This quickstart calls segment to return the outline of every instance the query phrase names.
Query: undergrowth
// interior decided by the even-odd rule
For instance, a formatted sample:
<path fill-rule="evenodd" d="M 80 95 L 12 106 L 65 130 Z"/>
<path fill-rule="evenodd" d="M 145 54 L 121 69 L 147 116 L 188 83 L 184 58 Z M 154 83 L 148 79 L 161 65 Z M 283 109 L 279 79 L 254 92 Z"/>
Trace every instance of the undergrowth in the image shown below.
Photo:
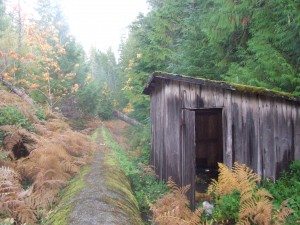
<path fill-rule="evenodd" d="M 164 225 L 175 224 L 182 225 L 186 224 L 193 225 L 202 224 L 201 216 L 204 210 L 202 207 L 197 209 L 194 213 L 189 207 L 189 202 L 186 196 L 186 194 L 190 187 L 190 185 L 185 186 L 180 189 L 170 177 L 167 184 L 170 188 L 170 191 L 160 199 L 159 199 L 153 204 L 151 204 L 151 209 L 153 212 L 153 219 L 155 224 Z M 204 223 L 206 224 L 206 220 Z"/>
<path fill-rule="evenodd" d="M 48 214 L 48 212 L 59 200 L 59 194 L 62 188 L 66 186 L 69 180 L 80 172 L 80 167 L 88 162 L 95 145 L 88 136 L 72 131 L 68 125 L 59 116 L 52 114 L 47 122 L 41 122 L 36 118 L 35 111 L 30 108 L 22 108 L 22 111 L 15 107 L 5 106 L 0 108 L 0 129 L 3 142 L 0 145 L 0 219 L 0 223 L 8 219 L 12 219 L 15 224 L 35 224 Z M 41 112 L 40 119 L 44 118 L 43 112 Z M 35 132 L 30 132 L 33 127 Z M 27 111 L 28 115 L 23 114 Z M 24 150 L 27 154 L 23 154 Z"/>
<path fill-rule="evenodd" d="M 154 220 L 158 225 L 169 224 L 216 224 L 261 225 L 277 225 L 286 224 L 286 219 L 295 211 L 288 207 L 287 201 L 281 202 L 279 208 L 274 207 L 272 203 L 273 197 L 266 189 L 259 187 L 257 183 L 261 179 L 249 168 L 243 164 L 235 163 L 232 170 L 223 164 L 219 163 L 219 175 L 218 180 L 214 180 L 208 188 L 208 194 L 214 197 L 213 208 L 207 206 L 208 204 L 204 204 L 193 213 L 189 207 L 189 203 L 185 195 L 189 187 L 178 188 L 172 181 L 168 181 L 171 187 L 171 191 L 152 205 Z"/>
<path fill-rule="evenodd" d="M 28 130 L 32 129 L 31 123 L 30 122 L 19 109 L 16 108 L 11 106 L 7 106 L 0 109 L 0 126 L 5 125 L 12 125 L 19 126 Z"/>
<path fill-rule="evenodd" d="M 139 205 L 141 214 L 143 219 L 146 224 L 150 224 L 150 204 L 155 202 L 159 198 L 161 197 L 167 192 L 168 188 L 166 184 L 158 180 L 153 171 L 149 165 L 145 164 L 147 156 L 142 158 L 140 154 L 133 156 L 127 152 L 124 151 L 116 142 L 111 135 L 109 131 L 105 128 L 103 128 L 103 137 L 107 145 L 115 151 L 118 160 L 127 177 L 130 179 L 132 189 L 137 200 Z"/>
<path fill-rule="evenodd" d="M 289 170 L 282 172 L 279 179 L 272 183 L 270 180 L 265 180 L 263 183 L 263 187 L 267 188 L 273 196 L 274 198 L 273 202 L 276 208 L 280 207 L 281 202 L 287 199 L 288 201 L 288 207 L 294 210 L 294 213 L 287 218 L 286 224 L 292 225 L 295 224 L 300 224 L 300 160 L 294 161 L 290 164 Z"/>

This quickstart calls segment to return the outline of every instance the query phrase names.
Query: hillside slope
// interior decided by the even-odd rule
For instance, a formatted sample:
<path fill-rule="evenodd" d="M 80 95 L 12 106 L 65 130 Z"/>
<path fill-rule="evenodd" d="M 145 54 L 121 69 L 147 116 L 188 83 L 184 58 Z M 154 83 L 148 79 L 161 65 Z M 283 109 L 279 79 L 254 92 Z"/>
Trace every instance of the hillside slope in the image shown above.
<path fill-rule="evenodd" d="M 42 108 L 37 106 L 31 105 L 25 102 L 18 96 L 7 91 L 4 87 L 0 86 L 0 224 L 4 221 L 16 222 L 18 224 L 26 223 L 29 224 L 34 224 L 47 215 L 50 207 L 58 201 L 57 194 L 75 174 L 79 173 L 80 167 L 88 162 L 96 146 L 89 136 L 83 134 L 72 130 L 61 115 L 49 112 Z"/>

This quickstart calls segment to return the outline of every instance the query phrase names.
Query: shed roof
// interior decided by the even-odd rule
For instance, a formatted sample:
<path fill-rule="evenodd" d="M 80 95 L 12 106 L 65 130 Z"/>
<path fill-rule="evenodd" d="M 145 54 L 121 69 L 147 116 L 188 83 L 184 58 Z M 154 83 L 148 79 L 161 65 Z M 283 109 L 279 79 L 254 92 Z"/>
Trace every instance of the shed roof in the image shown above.
<path fill-rule="evenodd" d="M 159 79 L 174 80 L 181 82 L 197 84 L 206 86 L 219 88 L 232 91 L 241 92 L 266 96 L 270 97 L 279 98 L 300 103 L 300 97 L 289 93 L 272 90 L 260 87 L 238 84 L 234 83 L 230 83 L 222 81 L 218 81 L 192 77 L 187 76 L 168 73 L 160 72 L 154 72 L 151 77 L 143 91 L 143 94 L 150 95 L 152 91 L 155 87 L 155 80 Z"/>

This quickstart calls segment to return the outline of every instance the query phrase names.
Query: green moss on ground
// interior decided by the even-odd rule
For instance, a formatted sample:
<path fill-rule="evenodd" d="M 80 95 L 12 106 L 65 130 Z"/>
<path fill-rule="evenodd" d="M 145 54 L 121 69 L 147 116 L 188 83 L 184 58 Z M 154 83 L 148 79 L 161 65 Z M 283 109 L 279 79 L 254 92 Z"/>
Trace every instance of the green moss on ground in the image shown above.
<path fill-rule="evenodd" d="M 62 191 L 60 195 L 61 197 L 59 204 L 55 208 L 51 214 L 45 220 L 42 224 L 49 225 L 68 225 L 69 223 L 68 221 L 69 215 L 72 211 L 73 210 L 73 206 L 72 201 L 76 194 L 85 187 L 85 182 L 84 180 L 86 176 L 89 172 L 89 166 L 84 166 L 81 171 L 80 174 L 70 181 L 68 186 Z"/>
<path fill-rule="evenodd" d="M 105 183 L 108 189 L 117 194 L 117 196 L 122 196 L 120 197 L 112 198 L 108 198 L 107 201 L 112 205 L 124 212 L 130 221 L 130 224 L 143 224 L 140 214 L 138 203 L 132 192 L 130 183 L 123 170 L 120 166 L 120 162 L 118 158 L 119 158 L 115 152 L 117 147 L 120 147 L 116 143 L 108 134 L 108 130 L 103 127 L 103 135 L 106 146 L 105 153 L 104 161 L 105 173 Z"/>

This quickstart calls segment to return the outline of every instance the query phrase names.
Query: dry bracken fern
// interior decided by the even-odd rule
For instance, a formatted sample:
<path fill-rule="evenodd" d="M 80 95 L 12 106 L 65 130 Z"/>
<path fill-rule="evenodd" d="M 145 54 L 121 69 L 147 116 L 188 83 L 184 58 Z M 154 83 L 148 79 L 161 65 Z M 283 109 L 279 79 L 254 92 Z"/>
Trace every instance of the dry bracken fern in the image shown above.
<path fill-rule="evenodd" d="M 35 133 L 19 127 L 7 125 L 0 127 L 0 130 L 5 131 L 4 145 L 0 146 L 1 150 L 4 150 L 6 155 L 10 156 L 11 161 L 4 161 L 0 160 L 0 212 L 11 218 L 18 224 L 34 224 L 36 220 L 36 214 L 41 207 L 45 213 L 51 205 L 57 201 L 57 195 L 61 188 L 65 186 L 68 180 L 78 172 L 80 167 L 88 162 L 90 156 L 96 145 L 89 137 L 80 133 L 72 131 L 69 126 L 58 114 L 48 113 L 48 120 L 42 122 L 37 120 L 31 107 L 26 104 L 18 97 L 9 93 L 0 90 L 0 107 L 6 107 L 13 103 L 15 107 L 21 110 L 26 117 L 32 122 L 38 124 L 31 124 L 35 129 Z M 25 155 L 20 154 L 16 157 L 15 153 L 25 149 L 27 151 Z M 29 185 L 25 191 L 21 187 L 21 181 Z"/>
<path fill-rule="evenodd" d="M 186 194 L 190 187 L 189 185 L 179 188 L 173 180 L 169 177 L 168 185 L 171 189 L 169 193 L 162 198 L 156 201 L 156 203 L 151 205 L 151 209 L 153 213 L 154 222 L 160 225 L 164 225 L 175 224 L 182 225 L 186 224 L 191 225 L 201 224 L 200 217 L 203 211 L 202 207 L 198 209 L 193 213 L 189 207 L 189 202 L 186 196 Z"/>
<path fill-rule="evenodd" d="M 240 205 L 239 216 L 237 224 L 240 225 L 247 225 L 256 224 L 260 225 L 279 224 L 283 224 L 286 219 L 292 212 L 292 210 L 287 208 L 287 204 L 284 202 L 280 210 L 274 211 L 272 204 L 273 197 L 267 190 L 258 188 L 257 183 L 260 179 L 256 173 L 244 164 L 240 164 L 235 162 L 233 167 L 231 171 L 227 166 L 219 163 L 219 176 L 217 181 L 213 181 L 208 190 L 208 193 L 213 195 L 218 198 L 223 195 L 230 194 L 234 190 L 238 190 L 240 194 Z"/>
<path fill-rule="evenodd" d="M 234 190 L 239 188 L 239 184 L 238 181 L 234 175 L 232 170 L 225 165 L 221 163 L 218 163 L 219 169 L 219 171 L 218 180 L 213 180 L 208 188 L 208 194 L 210 194 L 215 193 L 213 194 L 217 197 L 231 193 Z"/>
<path fill-rule="evenodd" d="M 21 223 L 34 224 L 36 219 L 34 212 L 25 202 L 23 196 L 23 191 L 19 182 L 20 180 L 19 176 L 13 169 L 5 167 L 0 167 L 0 214 L 7 215 L 14 218 L 17 223 Z"/>

